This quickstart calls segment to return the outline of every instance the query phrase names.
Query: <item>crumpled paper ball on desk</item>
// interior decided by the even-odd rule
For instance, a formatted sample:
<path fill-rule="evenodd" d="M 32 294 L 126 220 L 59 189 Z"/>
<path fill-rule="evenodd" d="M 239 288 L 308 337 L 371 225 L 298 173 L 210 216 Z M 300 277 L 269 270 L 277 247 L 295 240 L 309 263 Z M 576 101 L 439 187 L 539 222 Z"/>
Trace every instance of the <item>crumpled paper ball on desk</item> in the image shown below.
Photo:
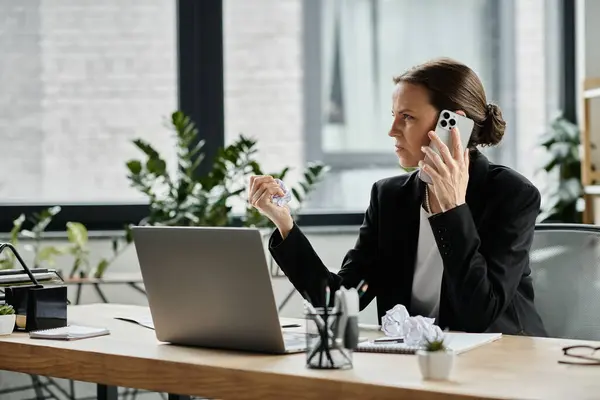
<path fill-rule="evenodd" d="M 422 346 L 426 340 L 443 339 L 443 333 L 440 327 L 434 324 L 435 319 L 421 316 L 410 316 L 404 305 L 399 304 L 388 310 L 382 318 L 381 329 L 387 336 L 394 337 L 403 338 L 406 345 L 411 346 Z"/>

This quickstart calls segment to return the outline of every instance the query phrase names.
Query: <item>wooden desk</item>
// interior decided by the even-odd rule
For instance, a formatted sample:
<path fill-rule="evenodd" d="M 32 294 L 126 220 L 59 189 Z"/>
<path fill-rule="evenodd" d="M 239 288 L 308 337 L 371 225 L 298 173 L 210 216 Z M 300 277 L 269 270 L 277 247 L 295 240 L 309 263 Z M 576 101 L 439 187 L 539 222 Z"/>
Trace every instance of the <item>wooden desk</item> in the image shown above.
<path fill-rule="evenodd" d="M 0 338 L 0 369 L 99 383 L 105 385 L 131 387 L 155 391 L 195 395 L 223 399 L 367 399 L 570 399 L 598 399 L 600 395 L 600 367 L 559 365 L 563 346 L 583 342 L 563 340 L 505 336 L 500 340 L 458 356 L 451 382 L 422 381 L 415 356 L 359 353 L 354 355 L 354 368 L 346 371 L 312 370 L 305 368 L 305 354 L 278 356 L 182 347 L 158 343 L 153 330 L 135 324 L 117 320 L 112 317 L 147 312 L 145 306 L 95 305 L 71 306 L 68 317 L 73 322 L 106 326 L 112 330 L 110 336 L 67 342 L 29 339 L 23 332 Z"/>

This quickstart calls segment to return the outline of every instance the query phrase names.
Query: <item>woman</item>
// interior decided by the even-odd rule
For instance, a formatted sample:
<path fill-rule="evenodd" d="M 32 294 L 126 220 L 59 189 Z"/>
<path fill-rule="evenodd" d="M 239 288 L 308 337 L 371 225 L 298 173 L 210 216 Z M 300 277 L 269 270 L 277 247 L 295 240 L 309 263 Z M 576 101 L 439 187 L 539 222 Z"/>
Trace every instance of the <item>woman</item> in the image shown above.
<path fill-rule="evenodd" d="M 411 314 L 433 317 L 441 328 L 461 331 L 546 336 L 543 324 L 534 306 L 534 296 L 529 265 L 529 253 L 540 204 L 540 192 L 525 178 L 507 167 L 490 163 L 475 147 L 497 145 L 503 137 L 505 125 L 499 106 L 488 104 L 481 81 L 469 67 L 449 59 L 437 59 L 415 67 L 396 78 L 392 101 L 392 124 L 388 135 L 393 138 L 400 163 L 403 167 L 418 166 L 431 177 L 432 184 L 425 184 L 419 177 L 419 171 L 378 181 L 372 186 L 370 202 L 356 244 L 346 255 L 339 274 L 328 271 L 285 207 L 272 204 L 272 196 L 284 194 L 271 176 L 257 176 L 250 179 L 249 201 L 278 227 L 269 240 L 270 252 L 297 290 L 315 303 L 324 303 L 323 280 L 334 291 L 341 286 L 354 288 L 363 280 L 368 283 L 368 289 L 361 298 L 361 310 L 376 296 L 379 319 L 397 304 L 404 304 Z M 475 126 L 465 150 L 455 129 L 450 149 L 432 132 L 442 109 L 453 110 L 474 120 Z M 440 155 L 430 149 L 429 144 L 438 148 Z"/>

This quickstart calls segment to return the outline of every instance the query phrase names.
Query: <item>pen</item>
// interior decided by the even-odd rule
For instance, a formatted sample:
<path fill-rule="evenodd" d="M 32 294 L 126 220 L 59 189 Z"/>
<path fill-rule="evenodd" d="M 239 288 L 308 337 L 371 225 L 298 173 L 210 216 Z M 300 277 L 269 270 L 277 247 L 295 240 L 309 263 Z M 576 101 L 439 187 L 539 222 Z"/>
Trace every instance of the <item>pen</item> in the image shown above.
<path fill-rule="evenodd" d="M 323 350 L 325 350 L 327 355 L 331 358 L 328 351 L 329 342 L 328 339 L 328 329 L 329 327 L 328 312 L 330 293 L 330 288 L 325 280 L 325 295 L 324 314 L 325 328 L 322 336 L 322 340 L 324 347 L 320 354 L 319 363 L 319 367 L 322 367 L 322 360 Z"/>
<path fill-rule="evenodd" d="M 401 338 L 380 338 L 379 339 L 375 339 L 374 338 L 373 343 L 403 343 L 403 339 Z"/>
<path fill-rule="evenodd" d="M 359 298 L 363 296 L 366 292 L 368 288 L 368 284 L 366 283 L 361 287 L 359 289 Z"/>

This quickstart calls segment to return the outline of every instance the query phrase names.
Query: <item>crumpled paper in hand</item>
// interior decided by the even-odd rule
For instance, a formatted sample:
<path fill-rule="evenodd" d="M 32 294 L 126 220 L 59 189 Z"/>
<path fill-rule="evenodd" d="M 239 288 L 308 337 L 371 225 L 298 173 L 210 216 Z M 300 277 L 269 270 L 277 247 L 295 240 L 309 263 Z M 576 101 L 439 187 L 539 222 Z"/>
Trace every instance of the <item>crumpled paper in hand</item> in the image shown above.
<path fill-rule="evenodd" d="M 292 196 L 291 192 L 286 186 L 283 181 L 279 179 L 275 179 L 275 180 L 283 191 L 284 191 L 284 196 L 272 196 L 272 202 L 281 207 L 285 206 L 285 205 L 291 201 L 291 196 Z"/>
<path fill-rule="evenodd" d="M 435 319 L 421 316 L 410 316 L 404 305 L 398 304 L 386 312 L 382 319 L 382 325 L 381 329 L 387 336 L 403 338 L 404 342 L 407 346 L 420 346 L 424 344 L 426 340 L 442 339 L 443 333 L 440 327 L 434 324 Z"/>

